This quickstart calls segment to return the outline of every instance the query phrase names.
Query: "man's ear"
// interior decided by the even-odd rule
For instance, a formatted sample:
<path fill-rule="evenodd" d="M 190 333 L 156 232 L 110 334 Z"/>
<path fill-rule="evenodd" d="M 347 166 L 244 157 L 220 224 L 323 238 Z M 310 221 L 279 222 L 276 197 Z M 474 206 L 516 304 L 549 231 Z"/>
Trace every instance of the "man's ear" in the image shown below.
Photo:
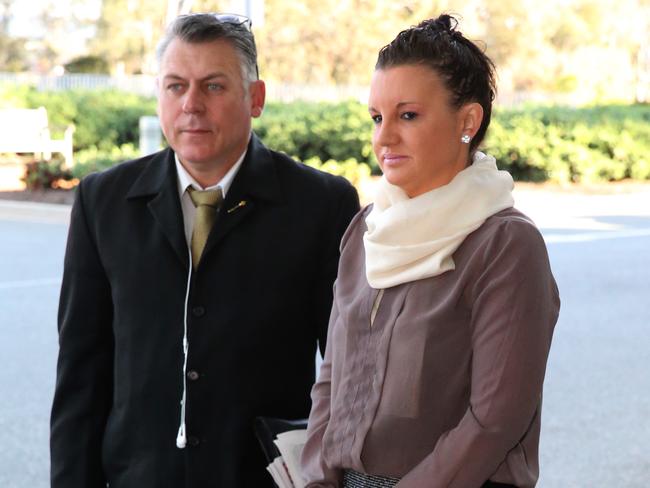
<path fill-rule="evenodd" d="M 462 134 L 470 136 L 473 139 L 480 127 L 483 119 L 483 108 L 478 102 L 474 102 L 464 105 L 461 109 L 461 124 Z"/>
<path fill-rule="evenodd" d="M 156 112 L 159 118 L 160 116 L 160 80 L 158 76 L 157 75 L 154 81 L 154 84 L 156 92 L 156 99 L 158 103 L 156 105 Z"/>
<path fill-rule="evenodd" d="M 256 118 L 261 116 L 264 108 L 266 91 L 265 90 L 265 84 L 262 80 L 258 80 L 251 83 L 249 87 L 249 91 L 251 107 L 251 113 L 252 117 Z"/>

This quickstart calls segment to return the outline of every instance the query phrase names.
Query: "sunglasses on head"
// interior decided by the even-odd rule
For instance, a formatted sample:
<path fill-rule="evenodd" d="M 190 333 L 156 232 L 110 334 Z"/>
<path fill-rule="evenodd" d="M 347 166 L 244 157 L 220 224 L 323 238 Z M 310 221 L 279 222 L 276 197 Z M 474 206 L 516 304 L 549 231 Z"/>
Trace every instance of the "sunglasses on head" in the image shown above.
<path fill-rule="evenodd" d="M 207 15 L 211 16 L 221 23 L 226 23 L 238 25 L 245 27 L 250 32 L 252 27 L 252 22 L 250 18 L 246 16 L 238 14 L 228 13 L 192 13 L 183 15 L 183 17 L 189 17 L 201 15 Z"/>

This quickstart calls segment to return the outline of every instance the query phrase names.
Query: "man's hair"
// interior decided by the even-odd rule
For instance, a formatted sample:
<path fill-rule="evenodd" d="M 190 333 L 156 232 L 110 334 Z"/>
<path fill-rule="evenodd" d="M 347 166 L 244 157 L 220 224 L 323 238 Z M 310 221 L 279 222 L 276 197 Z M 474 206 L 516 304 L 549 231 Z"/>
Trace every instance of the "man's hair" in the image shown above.
<path fill-rule="evenodd" d="M 456 29 L 458 22 L 453 16 L 444 14 L 435 19 L 426 20 L 415 26 L 400 32 L 393 41 L 380 50 L 375 69 L 380 70 L 402 65 L 421 65 L 429 67 L 440 77 L 451 96 L 451 103 L 457 109 L 467 103 L 476 102 L 483 107 L 483 117 L 481 125 L 471 142 L 470 150 L 475 150 L 484 138 L 491 118 L 492 105 L 496 92 L 496 86 L 493 63 L 481 49 Z"/>
<path fill-rule="evenodd" d="M 177 38 L 188 43 L 201 43 L 224 40 L 232 45 L 239 56 L 244 82 L 252 83 L 258 79 L 257 52 L 254 37 L 249 28 L 243 23 L 227 20 L 220 20 L 216 14 L 204 13 L 197 13 L 178 16 L 168 27 L 165 34 L 157 46 L 156 57 L 159 67 L 165 52 L 170 43 Z"/>

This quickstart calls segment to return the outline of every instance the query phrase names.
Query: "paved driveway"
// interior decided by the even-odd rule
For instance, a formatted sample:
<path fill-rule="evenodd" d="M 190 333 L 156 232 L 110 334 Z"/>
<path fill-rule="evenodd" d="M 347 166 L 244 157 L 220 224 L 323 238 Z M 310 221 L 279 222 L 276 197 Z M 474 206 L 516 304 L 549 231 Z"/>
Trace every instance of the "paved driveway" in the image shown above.
<path fill-rule="evenodd" d="M 580 196 L 519 188 L 515 194 L 518 206 L 537 220 L 547 240 L 552 266 L 561 291 L 562 309 L 554 340 L 545 389 L 541 454 L 540 488 L 592 488 L 598 486 L 641 488 L 650 484 L 650 191 L 619 195 Z M 0 202 L 0 358 L 0 433 L 0 488 L 45 488 L 48 484 L 48 417 L 54 381 L 56 350 L 56 309 L 67 227 L 68 207 L 28 205 Z"/>
<path fill-rule="evenodd" d="M 0 202 L 0 356 L 2 363 L 0 370 L 0 479 L 0 488 L 39 488 L 48 486 L 48 424 L 50 403 L 54 384 L 56 353 L 56 312 L 67 225 L 67 209 Z"/>

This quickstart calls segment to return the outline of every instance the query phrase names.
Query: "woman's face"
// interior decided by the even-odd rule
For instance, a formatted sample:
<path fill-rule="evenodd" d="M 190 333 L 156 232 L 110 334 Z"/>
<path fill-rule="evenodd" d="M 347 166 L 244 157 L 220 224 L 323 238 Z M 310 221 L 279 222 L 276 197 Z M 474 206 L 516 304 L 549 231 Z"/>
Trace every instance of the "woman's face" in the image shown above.
<path fill-rule="evenodd" d="M 381 169 L 389 182 L 401 188 L 412 198 L 448 183 L 467 166 L 469 155 L 469 145 L 461 142 L 462 134 L 473 136 L 477 129 L 474 118 L 468 116 L 469 108 L 479 104 L 470 104 L 455 110 L 451 105 L 449 93 L 437 73 L 428 67 L 419 65 L 402 65 L 375 71 L 371 85 L 369 101 L 369 111 L 375 125 L 373 136 L 373 148 Z"/>

